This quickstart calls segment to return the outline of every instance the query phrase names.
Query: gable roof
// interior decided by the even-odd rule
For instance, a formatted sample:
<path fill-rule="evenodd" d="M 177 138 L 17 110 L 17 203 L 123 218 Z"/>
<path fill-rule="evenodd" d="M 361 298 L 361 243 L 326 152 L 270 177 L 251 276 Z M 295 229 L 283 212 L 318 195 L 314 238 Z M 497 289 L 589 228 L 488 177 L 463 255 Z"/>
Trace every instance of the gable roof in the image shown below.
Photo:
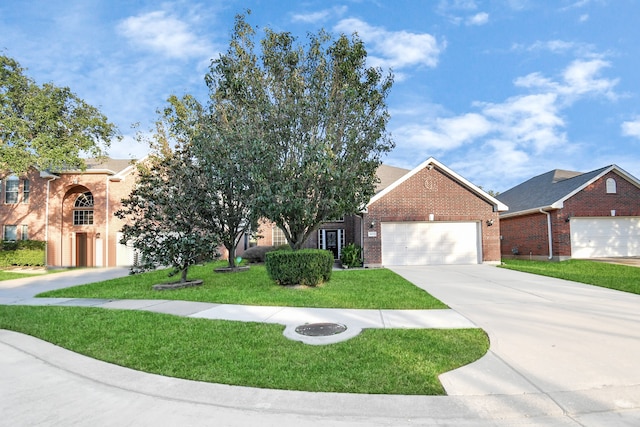
<path fill-rule="evenodd" d="M 381 164 L 377 169 L 376 174 L 380 182 L 376 184 L 375 192 L 377 193 L 383 190 L 392 184 L 410 171 L 411 170 L 407 169 L 391 166 L 385 164 Z"/>
<path fill-rule="evenodd" d="M 571 197 L 609 172 L 613 171 L 640 188 L 640 181 L 614 164 L 586 173 L 556 169 L 534 177 L 498 195 L 498 199 L 510 207 L 510 211 L 501 215 L 503 217 L 517 216 L 539 211 L 541 209 L 546 210 L 559 209 L 564 206 L 564 201 Z"/>
<path fill-rule="evenodd" d="M 415 168 L 403 174 L 392 183 L 379 191 L 371 198 L 365 208 L 386 195 L 407 180 L 419 172 L 426 168 L 431 168 L 435 167 L 472 192 L 482 199 L 488 202 L 494 206 L 494 211 L 505 211 L 509 209 L 504 203 L 493 197 L 452 170 L 432 157 L 431 157 Z"/>

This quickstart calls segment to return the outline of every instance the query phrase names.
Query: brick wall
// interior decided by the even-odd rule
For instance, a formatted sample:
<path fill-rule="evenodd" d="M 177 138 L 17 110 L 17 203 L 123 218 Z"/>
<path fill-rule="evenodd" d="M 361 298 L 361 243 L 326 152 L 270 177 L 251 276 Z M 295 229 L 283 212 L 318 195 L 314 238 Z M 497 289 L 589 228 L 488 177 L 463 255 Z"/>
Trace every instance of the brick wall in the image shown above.
<path fill-rule="evenodd" d="M 562 209 L 551 211 L 553 259 L 565 259 L 571 257 L 570 217 L 610 217 L 612 209 L 616 211 L 616 216 L 640 216 L 640 189 L 621 176 L 612 171 L 594 182 L 575 195 L 565 201 Z M 501 252 L 503 256 L 512 256 L 512 248 L 518 248 L 520 256 L 525 257 L 544 258 L 548 257 L 547 219 L 545 214 L 533 214 L 529 215 L 501 219 L 501 230 L 503 238 L 501 242 Z M 606 190 L 606 182 L 608 178 L 613 178 L 616 182 L 617 190 L 615 194 L 608 194 Z"/>
<path fill-rule="evenodd" d="M 380 199 L 371 204 L 365 217 L 364 248 L 365 265 L 381 265 L 381 222 L 400 221 L 428 221 L 431 213 L 435 221 L 481 221 L 482 257 L 483 261 L 500 261 L 500 246 L 499 242 L 500 228 L 497 212 L 493 212 L 493 206 L 443 172 L 437 166 L 430 170 L 426 168 L 411 177 Z M 493 220 L 493 226 L 487 226 L 486 220 Z M 368 237 L 368 232 L 374 232 L 376 237 Z M 369 226 L 373 222 L 373 229 Z"/>

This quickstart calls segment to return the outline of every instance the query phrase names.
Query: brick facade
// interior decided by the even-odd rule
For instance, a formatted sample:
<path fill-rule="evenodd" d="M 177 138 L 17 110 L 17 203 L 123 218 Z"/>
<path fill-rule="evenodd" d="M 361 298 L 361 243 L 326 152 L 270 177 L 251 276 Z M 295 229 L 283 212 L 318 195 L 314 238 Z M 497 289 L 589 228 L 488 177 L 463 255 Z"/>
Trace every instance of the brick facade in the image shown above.
<path fill-rule="evenodd" d="M 381 222 L 397 222 L 430 221 L 432 216 L 433 221 L 457 222 L 462 221 L 472 221 L 481 223 L 482 261 L 500 261 L 499 239 L 500 231 L 498 212 L 494 212 L 494 206 L 436 166 L 431 168 L 425 167 L 378 200 L 370 204 L 364 218 L 366 227 L 364 239 L 364 254 L 365 264 L 373 266 L 382 265 Z M 368 237 L 368 230 L 374 233 L 376 237 Z M 487 221 L 493 225 L 488 225 Z"/>
<path fill-rule="evenodd" d="M 23 239 L 47 241 L 47 266 L 61 267 L 82 266 L 114 266 L 118 264 L 118 234 L 124 223 L 113 215 L 121 206 L 120 200 L 128 196 L 135 183 L 133 168 L 129 168 L 131 173 L 120 174 L 104 169 L 100 169 L 41 176 L 40 172 L 33 169 L 26 175 L 20 177 L 19 196 L 18 203 L 6 203 L 6 184 L 8 176 L 0 176 L 2 180 L 0 211 L 0 224 L 4 230 L 5 226 L 17 226 L 18 232 L 17 239 Z M 81 194 L 89 192 L 93 195 L 94 207 L 86 209 L 93 212 L 92 224 L 74 225 L 74 213 L 76 201 Z M 24 198 L 25 178 L 29 183 L 29 195 L 26 204 Z M 23 236 L 23 230 L 27 231 L 28 236 Z"/>
<path fill-rule="evenodd" d="M 574 195 L 565 200 L 562 208 L 550 211 L 552 234 L 552 251 L 551 258 L 555 260 L 567 259 L 571 257 L 571 243 L 570 218 L 589 217 L 610 217 L 615 209 L 615 216 L 640 216 L 640 188 L 629 181 L 614 171 L 610 171 L 590 184 Z M 547 215 L 540 212 L 526 215 L 500 218 L 502 235 L 501 246 L 501 254 L 506 257 L 512 257 L 516 248 L 518 257 L 537 259 L 549 259 Z M 607 193 L 606 184 L 608 178 L 614 179 L 616 184 L 616 192 L 612 194 Z"/>

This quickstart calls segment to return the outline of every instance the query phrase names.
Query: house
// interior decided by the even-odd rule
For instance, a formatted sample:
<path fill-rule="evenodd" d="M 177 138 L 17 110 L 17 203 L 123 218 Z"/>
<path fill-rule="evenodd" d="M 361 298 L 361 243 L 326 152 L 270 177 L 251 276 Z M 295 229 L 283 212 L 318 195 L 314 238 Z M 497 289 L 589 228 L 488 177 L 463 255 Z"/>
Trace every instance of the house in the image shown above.
<path fill-rule="evenodd" d="M 354 243 L 363 248 L 364 265 L 369 268 L 391 265 L 468 264 L 500 261 L 500 237 L 499 212 L 507 210 L 505 205 L 433 158 L 429 158 L 415 169 L 410 170 L 383 165 L 376 171 L 380 182 L 374 195 L 361 213 L 323 223 L 317 233 L 306 242 L 307 247 L 331 250 L 337 260 L 345 244 Z M 258 241 L 258 245 L 276 245 L 286 243 L 282 231 L 273 225 L 264 223 L 260 233 L 264 238 Z"/>
<path fill-rule="evenodd" d="M 46 265 L 53 267 L 106 266 L 133 265 L 133 250 L 119 243 L 123 223 L 113 215 L 121 206 L 120 201 L 129 194 L 135 183 L 135 166 L 132 160 L 107 159 L 103 161 L 88 160 L 86 171 L 72 170 L 54 173 L 32 169 L 24 176 L 0 175 L 0 224 L 3 240 L 36 240 L 47 241 L 46 252 Z"/>
<path fill-rule="evenodd" d="M 534 259 L 565 260 L 571 258 L 583 258 L 640 256 L 640 181 L 617 166 L 611 165 L 586 173 L 562 170 L 553 170 L 530 179 L 499 195 L 498 199 L 509 206 L 510 210 L 500 215 L 502 239 L 501 244 L 502 255 L 506 257 L 522 257 Z"/>

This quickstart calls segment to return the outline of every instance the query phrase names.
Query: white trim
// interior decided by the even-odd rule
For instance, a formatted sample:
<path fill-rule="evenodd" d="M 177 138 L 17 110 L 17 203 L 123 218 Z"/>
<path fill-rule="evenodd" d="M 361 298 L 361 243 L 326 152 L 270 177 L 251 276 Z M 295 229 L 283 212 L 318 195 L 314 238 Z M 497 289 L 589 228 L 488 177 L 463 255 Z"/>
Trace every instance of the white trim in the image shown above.
<path fill-rule="evenodd" d="M 365 209 L 373 203 L 377 201 L 399 186 L 407 180 L 430 165 L 438 168 L 442 170 L 448 175 L 470 190 L 475 193 L 483 199 L 494 205 L 495 211 L 507 211 L 508 207 L 504 204 L 487 193 L 432 157 L 430 157 L 424 162 L 378 193 L 371 198 Z"/>

